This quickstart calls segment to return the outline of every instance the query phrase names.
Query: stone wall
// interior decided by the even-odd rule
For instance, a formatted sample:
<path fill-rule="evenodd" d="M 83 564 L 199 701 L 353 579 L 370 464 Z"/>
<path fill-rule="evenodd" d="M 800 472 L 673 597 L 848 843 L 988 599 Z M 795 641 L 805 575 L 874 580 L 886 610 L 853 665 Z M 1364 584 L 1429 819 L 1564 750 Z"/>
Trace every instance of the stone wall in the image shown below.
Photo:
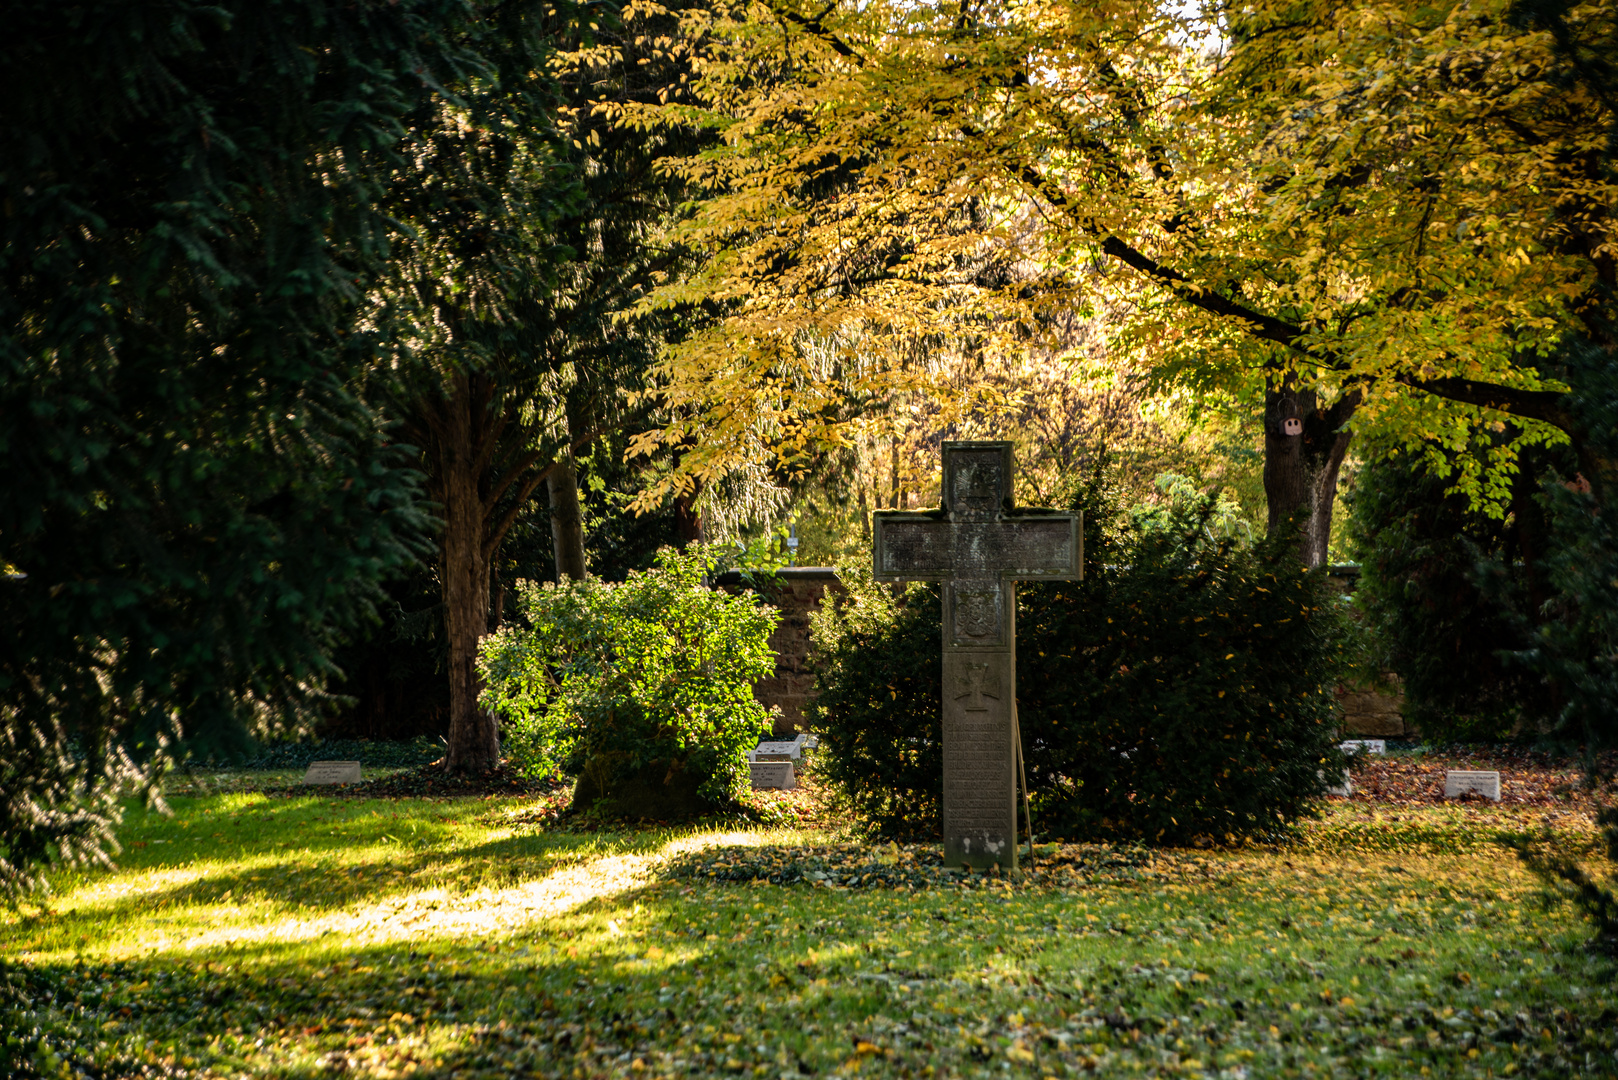
<path fill-rule="evenodd" d="M 802 710 L 812 696 L 813 676 L 808 667 L 809 639 L 809 617 L 816 610 L 828 591 L 846 592 L 831 567 L 788 567 L 777 572 L 774 582 L 759 589 L 760 596 L 780 610 L 781 618 L 770 639 L 770 645 L 776 656 L 775 674 L 754 684 L 755 697 L 767 707 L 778 706 L 781 710 L 775 721 L 775 735 L 787 736 L 806 729 Z M 739 576 L 733 572 L 720 576 L 717 585 L 730 591 L 738 591 L 743 587 Z"/>
<path fill-rule="evenodd" d="M 1402 717 L 1403 701 L 1402 695 L 1384 693 L 1374 688 L 1339 686 L 1337 690 L 1337 700 L 1344 713 L 1344 730 L 1347 735 L 1355 737 L 1400 738 L 1413 735 Z"/>

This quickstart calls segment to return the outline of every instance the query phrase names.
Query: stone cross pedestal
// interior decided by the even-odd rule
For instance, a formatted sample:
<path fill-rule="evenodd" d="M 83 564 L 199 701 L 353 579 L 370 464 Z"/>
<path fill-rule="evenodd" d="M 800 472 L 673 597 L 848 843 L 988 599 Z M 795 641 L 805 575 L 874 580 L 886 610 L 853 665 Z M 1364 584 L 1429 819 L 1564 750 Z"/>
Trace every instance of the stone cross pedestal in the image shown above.
<path fill-rule="evenodd" d="M 873 515 L 875 577 L 882 581 L 926 580 L 943 582 L 943 810 L 944 856 L 946 865 L 1015 868 L 1017 864 L 1015 652 L 1015 581 L 1023 579 L 1078 579 L 1083 575 L 1081 514 L 1013 507 L 1013 460 L 1010 442 L 944 442 L 941 509 L 921 512 L 879 511 Z"/>

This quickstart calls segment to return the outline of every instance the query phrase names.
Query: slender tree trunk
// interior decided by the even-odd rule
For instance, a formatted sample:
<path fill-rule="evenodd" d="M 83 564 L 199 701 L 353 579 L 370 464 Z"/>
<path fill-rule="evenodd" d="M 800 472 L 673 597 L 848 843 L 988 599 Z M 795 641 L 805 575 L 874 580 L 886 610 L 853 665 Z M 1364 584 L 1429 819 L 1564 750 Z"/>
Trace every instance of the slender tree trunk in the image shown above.
<path fill-rule="evenodd" d="M 894 509 L 901 509 L 900 470 L 900 460 L 898 440 L 895 436 L 890 445 L 890 507 Z"/>
<path fill-rule="evenodd" d="M 477 644 L 489 630 L 490 564 L 485 554 L 486 512 L 482 496 L 478 444 L 485 417 L 473 399 L 468 378 L 456 378 L 450 399 L 445 401 L 438 447 L 444 518 L 440 565 L 449 653 L 450 727 L 445 765 L 450 772 L 485 772 L 497 766 L 500 752 L 497 719 L 478 704 L 482 684 L 476 672 Z"/>
<path fill-rule="evenodd" d="M 555 561 L 558 582 L 569 580 L 583 580 L 587 575 L 576 467 L 572 453 L 568 451 L 547 478 Z"/>
<path fill-rule="evenodd" d="M 1359 394 L 1349 394 L 1328 410 L 1320 410 L 1317 395 L 1313 390 L 1297 390 L 1290 379 L 1277 386 L 1272 384 L 1266 396 L 1265 453 L 1263 476 L 1271 531 L 1285 526 L 1299 510 L 1305 514 L 1299 539 L 1299 555 L 1305 566 L 1318 567 L 1327 562 L 1332 522 L 1332 512 L 1340 470 L 1353 434 L 1344 427 L 1358 404 Z"/>
<path fill-rule="evenodd" d="M 676 496 L 674 509 L 675 513 L 676 544 L 682 548 L 694 542 L 701 542 L 703 538 L 702 522 L 696 503 L 701 488 L 695 482 L 689 490 Z"/>

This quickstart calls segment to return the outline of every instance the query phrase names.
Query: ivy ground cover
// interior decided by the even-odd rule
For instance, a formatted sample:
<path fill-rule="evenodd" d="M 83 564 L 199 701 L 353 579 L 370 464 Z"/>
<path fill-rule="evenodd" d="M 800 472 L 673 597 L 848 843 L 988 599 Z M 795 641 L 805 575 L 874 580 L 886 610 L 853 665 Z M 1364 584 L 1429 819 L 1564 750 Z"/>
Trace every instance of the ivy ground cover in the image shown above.
<path fill-rule="evenodd" d="M 1361 806 L 1338 804 L 1287 848 L 1165 852 L 1045 844 L 1036 871 L 1020 879 L 942 874 L 930 847 L 866 846 L 813 830 L 563 833 L 528 800 L 362 800 L 236 792 L 176 799 L 173 818 L 132 813 L 119 870 L 60 881 L 47 909 L 0 916 L 0 1035 L 18 1075 L 179 1076 L 739 1077 L 1408 1076 L 1618 1075 L 1611 968 L 1581 948 L 1587 932 L 1568 907 L 1541 903 L 1542 888 L 1492 841 L 1513 830 L 1550 827 L 1559 843 L 1589 850 L 1595 836 L 1579 818 L 1460 807 L 1403 807 L 1394 823 Z"/>

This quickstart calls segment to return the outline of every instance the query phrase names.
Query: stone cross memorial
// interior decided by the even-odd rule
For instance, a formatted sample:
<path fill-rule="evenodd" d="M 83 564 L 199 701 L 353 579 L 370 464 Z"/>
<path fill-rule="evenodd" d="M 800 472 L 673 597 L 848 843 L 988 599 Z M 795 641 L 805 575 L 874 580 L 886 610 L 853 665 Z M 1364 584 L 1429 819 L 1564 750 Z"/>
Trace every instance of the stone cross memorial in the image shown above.
<path fill-rule="evenodd" d="M 875 577 L 887 581 L 922 580 L 943 582 L 943 825 L 946 866 L 1017 867 L 1015 581 L 1029 579 L 1079 579 L 1082 575 L 1082 518 L 1076 513 L 1013 507 L 1013 456 L 1010 442 L 944 442 L 940 509 L 920 512 L 880 511 L 873 514 Z"/>

